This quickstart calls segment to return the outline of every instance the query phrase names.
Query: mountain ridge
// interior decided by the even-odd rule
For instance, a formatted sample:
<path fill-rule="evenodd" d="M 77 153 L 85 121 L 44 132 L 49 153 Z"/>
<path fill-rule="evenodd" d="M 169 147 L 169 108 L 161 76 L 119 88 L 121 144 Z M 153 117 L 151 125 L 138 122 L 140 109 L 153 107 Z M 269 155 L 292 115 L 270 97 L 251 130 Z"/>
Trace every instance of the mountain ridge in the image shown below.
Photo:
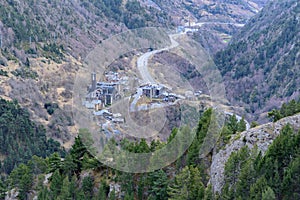
<path fill-rule="evenodd" d="M 299 54 L 300 48 L 299 41 L 300 35 L 299 14 L 300 6 L 298 2 L 293 0 L 285 1 L 272 1 L 257 15 L 251 19 L 242 29 L 240 33 L 235 36 L 227 47 L 215 55 L 215 62 L 223 75 L 229 100 L 234 104 L 245 107 L 248 113 L 255 115 L 259 115 L 281 105 L 283 101 L 286 101 L 297 98 L 300 94 L 299 89 L 300 84 L 299 73 L 300 58 Z M 266 118 L 263 114 L 260 119 Z"/>

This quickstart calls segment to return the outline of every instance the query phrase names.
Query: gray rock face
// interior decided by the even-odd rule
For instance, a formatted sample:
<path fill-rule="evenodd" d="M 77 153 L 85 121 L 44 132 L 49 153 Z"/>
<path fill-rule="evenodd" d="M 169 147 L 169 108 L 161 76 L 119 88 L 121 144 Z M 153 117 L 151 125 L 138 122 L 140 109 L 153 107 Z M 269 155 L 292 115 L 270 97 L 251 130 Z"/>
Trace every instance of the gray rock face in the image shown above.
<path fill-rule="evenodd" d="M 267 150 L 269 146 L 273 141 L 280 133 L 280 131 L 285 125 L 290 124 L 296 131 L 300 130 L 300 114 L 285 118 L 280 120 L 275 123 L 269 123 L 249 130 L 241 133 L 239 139 L 232 138 L 230 143 L 226 145 L 226 147 L 213 155 L 212 159 L 212 163 L 210 173 L 210 178 L 211 176 L 210 182 L 215 192 L 220 192 L 224 184 L 224 172 L 225 164 L 230 156 L 233 152 L 237 151 L 246 145 L 251 149 L 256 145 L 260 151 L 264 154 Z"/>

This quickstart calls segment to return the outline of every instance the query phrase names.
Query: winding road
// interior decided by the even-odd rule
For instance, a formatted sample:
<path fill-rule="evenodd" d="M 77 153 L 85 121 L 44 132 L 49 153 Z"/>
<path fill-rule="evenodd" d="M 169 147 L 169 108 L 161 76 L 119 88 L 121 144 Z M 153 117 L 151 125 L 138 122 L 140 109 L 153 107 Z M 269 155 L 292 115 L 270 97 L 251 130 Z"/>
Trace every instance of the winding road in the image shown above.
<path fill-rule="evenodd" d="M 148 70 L 148 60 L 154 55 L 163 51 L 167 51 L 177 47 L 180 44 L 174 39 L 177 37 L 181 35 L 185 34 L 185 32 L 181 32 L 181 33 L 174 34 L 170 34 L 169 36 L 171 43 L 171 45 L 165 48 L 148 52 L 139 57 L 137 61 L 137 67 L 142 78 L 143 83 L 149 83 L 153 84 L 157 83 L 151 75 Z M 134 95 L 134 99 L 132 103 L 131 102 L 130 110 L 133 111 L 136 109 L 136 105 L 139 99 L 142 94 L 142 90 L 138 90 L 138 92 Z M 223 112 L 227 115 L 236 115 L 236 117 L 238 121 L 242 120 L 242 117 L 234 113 L 225 111 Z M 246 120 L 245 119 L 246 126 L 246 130 L 250 130 L 250 123 Z M 202 26 L 203 25 L 207 23 L 199 23 L 198 25 Z M 240 25 L 242 24 L 237 24 Z"/>
<path fill-rule="evenodd" d="M 137 67 L 144 83 L 152 83 L 152 84 L 156 83 L 156 82 L 151 75 L 148 70 L 148 62 L 149 58 L 156 54 L 161 52 L 163 51 L 167 51 L 177 47 L 179 44 L 174 38 L 184 34 L 185 33 L 180 33 L 176 34 L 173 34 L 169 35 L 171 41 L 171 45 L 165 48 L 148 52 L 139 57 L 137 61 Z"/>

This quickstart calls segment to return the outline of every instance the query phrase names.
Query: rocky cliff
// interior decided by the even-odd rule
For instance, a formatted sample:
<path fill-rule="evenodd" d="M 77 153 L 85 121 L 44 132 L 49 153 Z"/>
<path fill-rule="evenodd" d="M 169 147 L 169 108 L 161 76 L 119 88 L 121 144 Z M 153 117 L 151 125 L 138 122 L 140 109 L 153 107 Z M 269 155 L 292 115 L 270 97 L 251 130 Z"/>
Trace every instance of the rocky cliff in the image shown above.
<path fill-rule="evenodd" d="M 264 154 L 267 150 L 269 146 L 272 142 L 280 133 L 280 131 L 285 125 L 290 124 L 296 131 L 300 130 L 300 114 L 298 114 L 293 116 L 282 119 L 274 123 L 268 123 L 241 133 L 237 137 L 237 135 L 232 136 L 231 141 L 226 147 L 218 152 L 215 152 L 212 158 L 212 163 L 210 173 L 210 182 L 212 185 L 215 192 L 221 192 L 222 187 L 224 183 L 224 172 L 225 164 L 232 153 L 239 150 L 246 145 L 251 149 L 256 145 L 260 151 Z"/>

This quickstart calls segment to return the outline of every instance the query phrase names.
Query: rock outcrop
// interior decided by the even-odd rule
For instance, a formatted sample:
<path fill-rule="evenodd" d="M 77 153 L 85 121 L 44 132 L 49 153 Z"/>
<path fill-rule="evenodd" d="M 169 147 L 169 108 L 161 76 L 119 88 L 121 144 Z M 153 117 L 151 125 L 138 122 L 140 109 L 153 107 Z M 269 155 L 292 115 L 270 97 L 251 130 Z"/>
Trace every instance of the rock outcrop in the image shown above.
<path fill-rule="evenodd" d="M 249 130 L 241 133 L 238 138 L 235 134 L 229 144 L 223 149 L 213 155 L 212 159 L 212 163 L 210 173 L 210 178 L 211 176 L 210 183 L 212 184 L 214 192 L 220 192 L 224 183 L 224 172 L 225 164 L 230 156 L 233 152 L 237 151 L 246 145 L 251 149 L 256 145 L 260 151 L 264 154 L 267 150 L 269 146 L 280 133 L 281 130 L 285 125 L 290 124 L 296 131 L 300 131 L 300 114 L 298 114 L 293 116 L 284 118 L 274 123 L 269 123 Z"/>

